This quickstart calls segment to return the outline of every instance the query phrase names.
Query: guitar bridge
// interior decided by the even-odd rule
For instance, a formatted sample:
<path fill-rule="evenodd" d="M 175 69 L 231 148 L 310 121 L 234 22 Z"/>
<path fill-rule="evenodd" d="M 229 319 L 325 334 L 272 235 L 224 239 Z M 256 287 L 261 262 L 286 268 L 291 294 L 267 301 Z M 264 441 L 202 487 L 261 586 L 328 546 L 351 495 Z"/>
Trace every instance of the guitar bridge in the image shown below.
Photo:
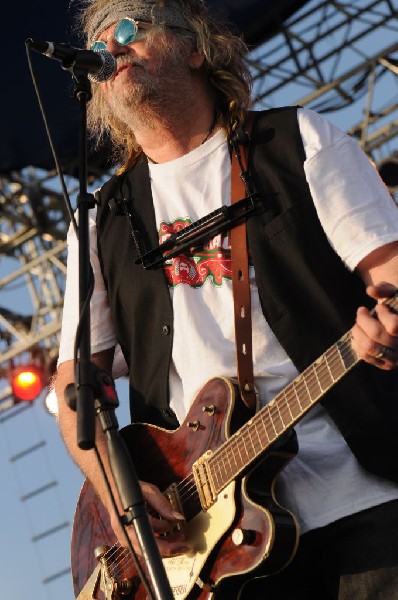
<path fill-rule="evenodd" d="M 203 509 L 207 510 L 213 506 L 217 499 L 217 495 L 215 489 L 208 462 L 208 459 L 213 453 L 209 450 L 198 459 L 193 465 L 192 469 L 200 500 Z"/>
<path fill-rule="evenodd" d="M 125 579 L 118 583 L 111 575 L 109 566 L 107 560 L 107 554 L 110 548 L 106 546 L 100 546 L 95 549 L 94 554 L 101 566 L 98 583 L 100 588 L 104 595 L 105 600 L 114 600 L 122 596 L 127 596 L 131 594 L 133 587 L 131 579 Z"/>

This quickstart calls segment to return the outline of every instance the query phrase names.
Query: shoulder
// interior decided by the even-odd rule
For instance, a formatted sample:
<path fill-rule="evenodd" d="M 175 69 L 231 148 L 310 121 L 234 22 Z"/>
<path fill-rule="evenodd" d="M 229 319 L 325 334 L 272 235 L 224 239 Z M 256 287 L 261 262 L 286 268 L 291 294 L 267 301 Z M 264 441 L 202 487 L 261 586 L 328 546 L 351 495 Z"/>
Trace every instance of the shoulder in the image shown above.
<path fill-rule="evenodd" d="M 354 140 L 338 127 L 321 115 L 309 109 L 300 107 L 297 112 L 298 127 L 302 138 L 307 161 L 309 160 L 324 150 L 333 147 L 342 143 L 351 143 L 354 147 L 358 147 L 357 142 Z"/>

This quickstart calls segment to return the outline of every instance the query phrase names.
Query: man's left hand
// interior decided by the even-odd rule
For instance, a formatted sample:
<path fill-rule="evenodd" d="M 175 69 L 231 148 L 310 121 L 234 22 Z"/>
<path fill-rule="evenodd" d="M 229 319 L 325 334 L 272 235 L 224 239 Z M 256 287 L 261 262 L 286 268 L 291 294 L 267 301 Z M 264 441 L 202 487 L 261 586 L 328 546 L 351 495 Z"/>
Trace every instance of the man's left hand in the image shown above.
<path fill-rule="evenodd" d="M 367 288 L 368 295 L 378 301 L 373 316 L 366 307 L 360 307 L 357 312 L 356 322 L 352 330 L 352 346 L 359 358 L 384 370 L 390 370 L 398 367 L 398 314 L 390 309 L 383 303 L 385 299 L 392 296 L 397 291 L 395 286 L 384 283 L 377 285 L 372 285 Z"/>

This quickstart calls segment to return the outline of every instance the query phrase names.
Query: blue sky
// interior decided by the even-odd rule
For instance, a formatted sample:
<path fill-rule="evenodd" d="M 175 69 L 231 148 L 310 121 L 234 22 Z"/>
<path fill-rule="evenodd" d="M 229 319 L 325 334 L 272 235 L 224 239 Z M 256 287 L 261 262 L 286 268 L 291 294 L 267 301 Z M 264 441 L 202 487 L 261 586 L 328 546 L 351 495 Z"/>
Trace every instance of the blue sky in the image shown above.
<path fill-rule="evenodd" d="M 8 600 L 21 600 L 27 598 L 34 600 L 68 600 L 73 598 L 71 578 L 68 573 L 47 584 L 41 583 L 46 579 L 70 567 L 70 545 L 71 527 L 67 526 L 37 541 L 31 540 L 47 531 L 73 521 L 75 507 L 83 480 L 81 473 L 71 460 L 60 438 L 56 421 L 44 408 L 44 394 L 28 408 L 0 424 L 0 462 L 2 484 L 0 495 L 2 558 L 0 570 L 2 582 L 1 597 Z M 120 427 L 128 423 L 126 384 L 124 380 L 118 384 L 121 406 L 116 413 Z M 38 489 L 49 486 L 47 490 L 26 500 L 22 498 Z M 18 458 L 26 450 L 37 446 L 37 450 Z M 7 410 L 0 417 L 7 417 Z"/>

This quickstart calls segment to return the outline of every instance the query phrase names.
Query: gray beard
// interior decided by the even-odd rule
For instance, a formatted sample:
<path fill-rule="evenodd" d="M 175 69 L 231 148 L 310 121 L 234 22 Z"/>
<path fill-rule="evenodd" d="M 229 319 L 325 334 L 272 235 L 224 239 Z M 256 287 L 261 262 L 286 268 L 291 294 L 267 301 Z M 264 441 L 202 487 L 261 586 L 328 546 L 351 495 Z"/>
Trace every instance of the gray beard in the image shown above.
<path fill-rule="evenodd" d="M 137 66 L 134 81 L 127 81 L 122 93 L 110 100 L 110 107 L 115 116 L 124 122 L 134 131 L 136 125 L 154 126 L 160 120 L 172 121 L 176 118 L 180 119 L 182 114 L 186 113 L 188 106 L 192 105 L 192 94 L 189 69 L 181 66 L 181 57 L 173 60 L 170 56 L 161 60 L 156 69 L 149 71 L 144 64 Z"/>

